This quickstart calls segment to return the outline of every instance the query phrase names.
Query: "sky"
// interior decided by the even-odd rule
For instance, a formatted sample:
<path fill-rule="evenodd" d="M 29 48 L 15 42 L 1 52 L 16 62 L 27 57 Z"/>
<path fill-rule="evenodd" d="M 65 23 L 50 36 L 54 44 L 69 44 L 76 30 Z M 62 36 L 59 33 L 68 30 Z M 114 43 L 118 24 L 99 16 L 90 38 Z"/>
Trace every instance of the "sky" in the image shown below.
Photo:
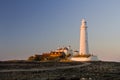
<path fill-rule="evenodd" d="M 0 0 L 0 60 L 19 60 L 26 59 L 30 56 L 34 55 L 35 54 L 40 54 L 44 52 L 49 52 L 49 51 L 57 49 L 58 47 L 71 46 L 73 50 L 79 50 L 79 39 L 81 21 L 84 17 L 87 22 L 88 30 L 88 34 L 89 50 L 91 54 L 97 55 L 100 60 L 109 61 L 116 61 L 120 62 L 120 8 L 120 4 L 119 6 L 120 0 Z"/>

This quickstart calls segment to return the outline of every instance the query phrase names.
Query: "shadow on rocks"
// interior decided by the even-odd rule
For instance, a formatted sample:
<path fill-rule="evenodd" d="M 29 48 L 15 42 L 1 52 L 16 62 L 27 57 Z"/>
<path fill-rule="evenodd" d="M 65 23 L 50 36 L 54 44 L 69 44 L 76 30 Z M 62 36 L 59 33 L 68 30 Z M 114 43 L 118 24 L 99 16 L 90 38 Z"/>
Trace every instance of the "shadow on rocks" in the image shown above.
<path fill-rule="evenodd" d="M 68 79 L 64 78 L 66 77 L 62 77 L 54 80 L 80 80 L 80 78 L 76 77 L 75 77 Z"/>

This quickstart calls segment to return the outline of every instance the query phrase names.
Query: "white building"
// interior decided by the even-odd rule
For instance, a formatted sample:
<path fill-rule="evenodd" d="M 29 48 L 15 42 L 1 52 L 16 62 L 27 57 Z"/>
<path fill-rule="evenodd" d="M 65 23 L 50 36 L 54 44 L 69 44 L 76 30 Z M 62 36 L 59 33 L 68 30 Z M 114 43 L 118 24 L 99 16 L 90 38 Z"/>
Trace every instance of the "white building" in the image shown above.
<path fill-rule="evenodd" d="M 73 54 L 73 52 L 70 46 L 68 47 L 58 48 L 58 49 L 54 51 L 56 52 L 64 52 L 66 56 L 69 55 Z"/>
<path fill-rule="evenodd" d="M 83 18 L 82 23 L 80 29 L 80 45 L 79 54 L 77 55 L 73 55 L 73 57 L 71 57 L 71 60 L 74 61 L 98 61 L 98 60 L 97 56 L 93 55 L 89 53 L 88 43 L 88 39 L 87 30 L 86 22 Z"/>

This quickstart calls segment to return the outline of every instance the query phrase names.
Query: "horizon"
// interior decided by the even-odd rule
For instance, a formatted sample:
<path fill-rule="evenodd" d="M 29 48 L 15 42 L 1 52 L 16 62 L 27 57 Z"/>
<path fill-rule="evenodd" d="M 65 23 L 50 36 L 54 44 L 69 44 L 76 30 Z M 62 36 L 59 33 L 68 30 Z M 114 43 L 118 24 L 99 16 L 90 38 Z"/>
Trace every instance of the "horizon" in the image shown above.
<path fill-rule="evenodd" d="M 33 55 L 37 53 L 49 52 L 49 51 L 57 49 L 59 47 L 66 46 L 66 47 L 70 45 L 73 50 L 79 50 L 79 36 L 81 21 L 84 17 L 87 22 L 87 24 L 88 30 L 87 28 L 88 36 L 89 52 L 92 54 L 97 55 L 100 60 L 105 61 L 111 61 L 120 62 L 120 49 L 119 51 L 120 43 L 120 36 L 119 38 L 120 30 L 120 23 L 120 9 L 119 11 L 120 4 L 119 6 L 120 1 L 119 0 L 113 1 L 115 0 L 108 1 L 110 0 L 102 0 L 98 1 L 94 0 L 89 1 L 79 0 L 48 0 L 22 0 L 18 1 L 14 0 L 8 1 L 10 0 L 1 0 L 0 3 L 0 12 L 1 10 L 0 19 L 0 50 L 0 61 L 9 60 L 24 60 Z"/>

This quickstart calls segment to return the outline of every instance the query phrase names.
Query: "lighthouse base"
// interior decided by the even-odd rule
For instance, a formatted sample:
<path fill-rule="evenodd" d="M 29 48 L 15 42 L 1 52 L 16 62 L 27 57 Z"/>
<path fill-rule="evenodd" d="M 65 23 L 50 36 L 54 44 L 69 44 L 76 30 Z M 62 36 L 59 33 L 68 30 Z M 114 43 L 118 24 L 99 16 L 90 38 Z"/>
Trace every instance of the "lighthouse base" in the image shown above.
<path fill-rule="evenodd" d="M 98 56 L 93 55 L 85 56 L 87 57 L 83 56 L 77 55 L 79 56 L 75 56 L 71 57 L 71 59 L 69 60 L 76 61 L 99 61 L 97 57 Z"/>

